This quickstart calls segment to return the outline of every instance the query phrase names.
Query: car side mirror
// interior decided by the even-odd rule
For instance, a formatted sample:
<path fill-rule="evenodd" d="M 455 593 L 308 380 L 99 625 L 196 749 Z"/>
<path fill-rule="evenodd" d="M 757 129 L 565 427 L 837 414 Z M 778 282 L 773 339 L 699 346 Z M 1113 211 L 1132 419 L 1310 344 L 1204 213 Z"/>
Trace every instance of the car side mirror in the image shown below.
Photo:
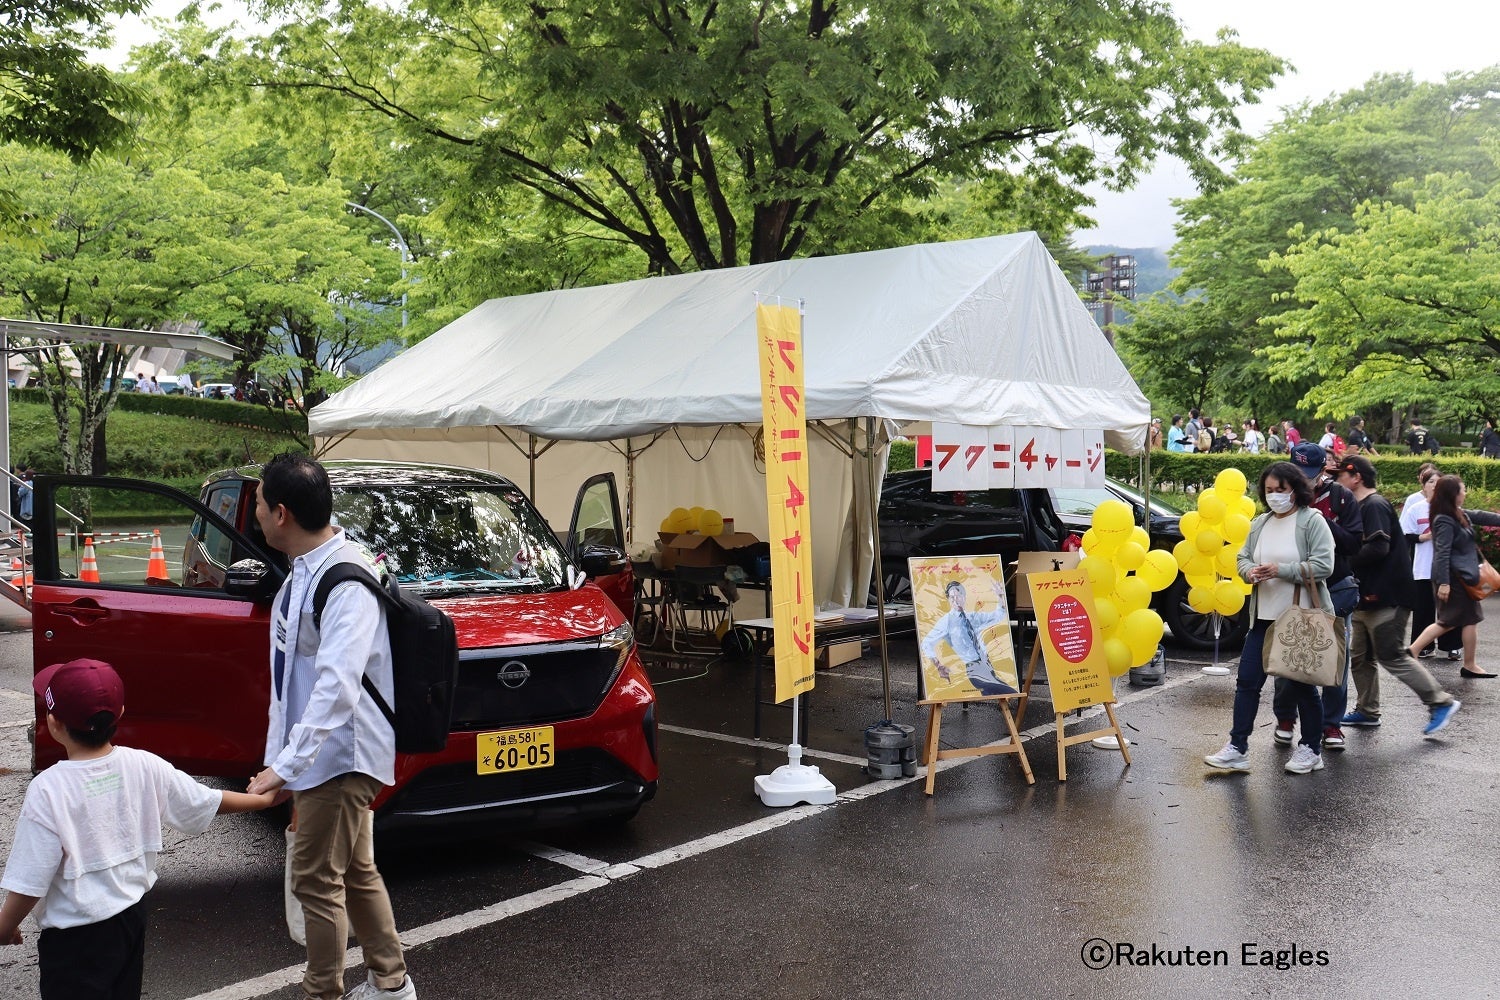
<path fill-rule="evenodd" d="M 584 547 L 580 554 L 580 564 L 585 574 L 590 578 L 611 575 L 623 572 L 629 562 L 624 551 L 616 547 L 602 544 L 591 544 Z"/>
<path fill-rule="evenodd" d="M 224 591 L 231 596 L 257 598 L 270 595 L 272 591 L 270 586 L 271 576 L 265 563 L 259 560 L 246 558 L 236 561 L 229 566 L 225 574 Z"/>

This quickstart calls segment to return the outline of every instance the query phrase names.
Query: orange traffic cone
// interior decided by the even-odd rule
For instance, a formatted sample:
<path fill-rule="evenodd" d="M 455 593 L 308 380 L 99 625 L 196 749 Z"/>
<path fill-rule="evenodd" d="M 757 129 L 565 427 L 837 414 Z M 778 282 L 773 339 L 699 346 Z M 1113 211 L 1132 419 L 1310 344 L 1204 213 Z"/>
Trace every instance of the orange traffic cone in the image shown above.
<path fill-rule="evenodd" d="M 169 577 L 159 530 L 153 530 L 153 540 L 146 575 L 147 580 L 157 579 L 166 581 Z"/>
<path fill-rule="evenodd" d="M 82 563 L 80 573 L 80 582 L 101 582 L 96 554 L 93 542 L 92 535 L 86 535 Z"/>

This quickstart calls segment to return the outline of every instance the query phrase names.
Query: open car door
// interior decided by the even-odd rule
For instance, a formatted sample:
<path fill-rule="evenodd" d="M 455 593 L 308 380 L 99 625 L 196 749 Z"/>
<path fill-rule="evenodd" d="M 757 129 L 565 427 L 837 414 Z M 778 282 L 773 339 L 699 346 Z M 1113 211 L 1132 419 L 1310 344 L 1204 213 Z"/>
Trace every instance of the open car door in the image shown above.
<path fill-rule="evenodd" d="M 566 542 L 568 553 L 577 565 L 604 590 L 629 622 L 633 620 L 634 600 L 634 577 L 625 549 L 625 539 L 614 473 L 603 473 L 587 480 L 578 492 Z"/>
<path fill-rule="evenodd" d="M 179 491 L 158 483 L 107 477 L 38 476 L 35 488 L 35 580 L 32 609 L 34 670 L 85 656 L 112 664 L 125 684 L 125 705 L 116 742 L 156 753 L 192 775 L 245 776 L 259 771 L 264 752 L 269 691 L 269 623 L 271 598 L 284 573 L 282 560 L 238 530 L 230 518 L 244 517 L 236 496 L 220 495 L 213 511 Z M 271 567 L 262 590 L 253 595 L 232 595 L 225 590 L 225 568 L 246 557 Z M 32 764 L 40 769 L 65 756 L 39 725 Z M 98 530 L 83 530 L 90 519 Z"/>

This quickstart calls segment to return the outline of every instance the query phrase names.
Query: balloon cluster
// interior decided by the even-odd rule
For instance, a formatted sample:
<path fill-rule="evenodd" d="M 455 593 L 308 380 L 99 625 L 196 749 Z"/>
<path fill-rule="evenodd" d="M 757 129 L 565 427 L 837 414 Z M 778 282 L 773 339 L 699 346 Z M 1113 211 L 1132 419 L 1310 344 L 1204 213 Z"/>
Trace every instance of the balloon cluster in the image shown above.
<path fill-rule="evenodd" d="M 1098 631 L 1112 677 L 1124 675 L 1131 667 L 1146 664 L 1155 654 L 1165 629 L 1160 615 L 1149 607 L 1152 593 L 1166 589 L 1176 578 L 1178 567 L 1170 552 L 1150 549 L 1149 534 L 1135 523 L 1132 509 L 1122 501 L 1111 499 L 1097 506 L 1083 540 L 1084 556 L 1079 565 L 1088 575 L 1093 588 Z"/>
<path fill-rule="evenodd" d="M 709 536 L 716 536 L 722 533 L 725 521 L 718 511 L 695 506 L 691 508 L 678 507 L 673 509 L 661 523 L 660 532 L 676 534 L 690 532 L 696 532 Z"/>
<path fill-rule="evenodd" d="M 1187 602 L 1191 608 L 1201 614 L 1216 612 L 1223 616 L 1233 615 L 1242 608 L 1252 586 L 1240 578 L 1237 569 L 1237 556 L 1247 537 L 1256 504 L 1245 492 L 1247 484 L 1246 476 L 1238 469 L 1227 468 L 1218 473 L 1213 488 L 1200 493 L 1196 510 L 1183 514 L 1179 527 L 1185 539 L 1174 547 L 1173 554 L 1188 584 Z"/>

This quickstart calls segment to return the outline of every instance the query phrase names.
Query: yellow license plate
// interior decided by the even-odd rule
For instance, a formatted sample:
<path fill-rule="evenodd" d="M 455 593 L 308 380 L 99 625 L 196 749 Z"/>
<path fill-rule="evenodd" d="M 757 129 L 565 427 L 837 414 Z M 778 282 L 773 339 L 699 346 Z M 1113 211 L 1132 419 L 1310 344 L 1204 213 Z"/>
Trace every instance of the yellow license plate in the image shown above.
<path fill-rule="evenodd" d="M 549 767 L 553 765 L 555 758 L 553 726 L 509 730 L 478 734 L 476 742 L 477 770 L 479 774 L 491 774 Z"/>

